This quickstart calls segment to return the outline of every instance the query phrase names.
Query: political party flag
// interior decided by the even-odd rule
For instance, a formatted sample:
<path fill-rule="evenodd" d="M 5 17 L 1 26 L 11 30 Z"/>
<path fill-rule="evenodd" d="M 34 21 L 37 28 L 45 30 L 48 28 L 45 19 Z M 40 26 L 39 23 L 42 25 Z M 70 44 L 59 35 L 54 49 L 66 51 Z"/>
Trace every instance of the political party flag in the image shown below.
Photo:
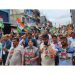
<path fill-rule="evenodd" d="M 30 30 L 30 27 L 28 26 L 24 27 L 28 30 Z"/>
<path fill-rule="evenodd" d="M 24 30 L 26 31 L 24 32 L 28 32 L 32 30 L 31 29 L 29 26 L 25 26 Z"/>
<path fill-rule="evenodd" d="M 28 33 L 28 30 L 27 29 L 23 29 L 26 30 L 24 31 Z"/>
<path fill-rule="evenodd" d="M 4 28 L 3 18 L 1 16 L 0 18 L 0 27 L 3 28 Z"/>
<path fill-rule="evenodd" d="M 17 26 L 17 31 L 20 33 L 23 31 Z"/>

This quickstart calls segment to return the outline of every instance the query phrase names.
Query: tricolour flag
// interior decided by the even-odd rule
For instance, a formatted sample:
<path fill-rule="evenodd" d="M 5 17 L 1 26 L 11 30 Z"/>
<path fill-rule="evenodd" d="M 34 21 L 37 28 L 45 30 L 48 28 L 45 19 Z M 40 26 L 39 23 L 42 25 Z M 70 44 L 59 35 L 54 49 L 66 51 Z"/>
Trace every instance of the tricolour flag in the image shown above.
<path fill-rule="evenodd" d="M 17 28 L 18 32 L 22 32 L 23 28 L 24 30 L 25 25 L 21 22 L 20 18 L 17 18 Z"/>

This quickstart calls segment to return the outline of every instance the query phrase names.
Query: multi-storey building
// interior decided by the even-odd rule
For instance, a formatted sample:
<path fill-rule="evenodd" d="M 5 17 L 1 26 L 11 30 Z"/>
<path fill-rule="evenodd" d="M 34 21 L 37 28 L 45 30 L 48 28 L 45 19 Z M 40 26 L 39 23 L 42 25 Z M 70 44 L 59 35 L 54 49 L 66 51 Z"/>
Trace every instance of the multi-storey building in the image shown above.
<path fill-rule="evenodd" d="M 11 26 L 9 25 L 11 25 L 10 20 L 10 10 L 8 9 L 2 9 L 4 10 L 0 10 L 0 16 L 3 20 L 4 26 L 3 30 L 4 34 L 9 34 L 11 30 Z"/>

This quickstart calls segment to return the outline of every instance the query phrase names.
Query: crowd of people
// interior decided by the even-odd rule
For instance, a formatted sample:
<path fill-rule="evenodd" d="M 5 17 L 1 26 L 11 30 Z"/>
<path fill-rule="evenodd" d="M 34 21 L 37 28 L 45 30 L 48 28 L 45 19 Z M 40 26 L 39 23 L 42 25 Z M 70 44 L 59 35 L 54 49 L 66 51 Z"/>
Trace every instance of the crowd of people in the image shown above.
<path fill-rule="evenodd" d="M 47 30 L 42 31 L 44 32 L 37 31 L 32 30 L 32 31 L 25 32 L 24 34 L 18 34 L 20 33 L 11 34 L 13 33 L 2 35 L 0 31 L 0 65 L 4 65 L 8 66 L 9 64 L 9 66 L 14 65 L 37 65 L 35 66 L 40 65 L 46 65 L 44 66 L 51 65 L 75 65 L 75 32 L 73 32 L 68 35 L 66 34 L 67 35 L 60 34 L 58 35 L 52 34 Z"/>

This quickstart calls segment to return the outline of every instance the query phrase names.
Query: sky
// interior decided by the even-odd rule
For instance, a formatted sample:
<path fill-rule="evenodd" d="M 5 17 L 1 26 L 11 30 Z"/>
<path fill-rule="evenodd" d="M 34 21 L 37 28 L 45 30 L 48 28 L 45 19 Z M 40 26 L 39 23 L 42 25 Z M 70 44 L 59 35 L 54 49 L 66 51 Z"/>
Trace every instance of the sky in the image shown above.
<path fill-rule="evenodd" d="M 52 21 L 53 25 L 58 27 L 60 23 L 62 26 L 63 24 L 67 25 L 65 24 L 71 23 L 70 12 L 70 10 L 55 10 L 57 9 L 53 10 L 48 10 L 50 9 L 46 10 L 40 10 L 41 16 L 45 15 L 48 20 Z"/>

